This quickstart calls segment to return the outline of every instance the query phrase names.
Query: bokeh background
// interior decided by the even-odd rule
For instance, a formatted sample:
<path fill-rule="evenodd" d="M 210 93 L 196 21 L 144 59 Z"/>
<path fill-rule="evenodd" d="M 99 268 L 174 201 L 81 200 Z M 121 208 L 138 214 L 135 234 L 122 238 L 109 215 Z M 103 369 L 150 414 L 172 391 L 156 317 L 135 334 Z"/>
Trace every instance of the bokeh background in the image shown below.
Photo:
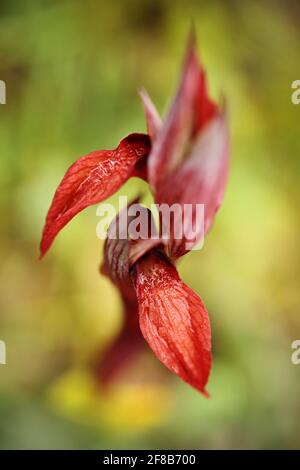
<path fill-rule="evenodd" d="M 300 107 L 291 104 L 291 82 L 300 78 L 300 6 L 298 1 L 225 1 L 133 0 L 110 2 L 91 0 L 24 1 L 2 0 L 0 6 L 0 78 L 7 84 L 7 104 L 0 106 L 1 197 L 0 338 L 7 344 L 7 365 L 0 365 L 0 448 L 123 448 L 174 448 L 298 448 L 300 443 L 300 367 L 291 363 L 291 341 L 300 338 L 299 168 L 300 164 Z M 103 246 L 95 234 L 97 219 L 94 207 L 79 215 L 58 237 L 52 249 L 42 263 L 37 261 L 39 241 L 45 215 L 55 188 L 68 166 L 79 156 L 99 148 L 114 148 L 124 135 L 133 131 L 145 131 L 143 111 L 136 91 L 144 85 L 162 113 L 176 87 L 191 20 L 196 28 L 201 58 L 207 69 L 211 93 L 217 100 L 222 93 L 226 96 L 230 117 L 231 139 L 231 172 L 224 204 L 202 250 L 186 256 L 179 268 L 182 278 L 206 301 L 212 324 L 214 364 L 208 388 L 212 397 L 209 401 L 165 370 L 147 348 L 129 369 L 106 391 L 96 386 L 92 363 L 118 333 L 122 320 L 121 304 L 116 290 L 98 271 Z M 145 184 L 133 179 L 118 194 L 135 195 Z"/>

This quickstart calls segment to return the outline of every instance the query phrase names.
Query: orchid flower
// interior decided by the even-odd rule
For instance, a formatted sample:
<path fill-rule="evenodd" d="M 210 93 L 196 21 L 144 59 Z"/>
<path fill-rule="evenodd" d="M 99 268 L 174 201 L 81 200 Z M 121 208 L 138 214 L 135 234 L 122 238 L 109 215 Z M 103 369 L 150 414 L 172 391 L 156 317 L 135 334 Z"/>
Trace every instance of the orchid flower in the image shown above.
<path fill-rule="evenodd" d="M 147 180 L 156 203 L 170 206 L 190 204 L 193 208 L 198 204 L 204 204 L 204 227 L 195 226 L 195 210 L 184 216 L 183 224 L 189 229 L 178 239 L 171 230 L 168 240 L 164 236 L 164 214 L 159 211 L 159 232 L 157 237 L 137 240 L 132 238 L 129 226 L 131 204 L 122 210 L 109 227 L 104 249 L 104 260 L 100 271 L 109 277 L 118 288 L 124 303 L 125 321 L 120 336 L 103 357 L 98 371 L 104 381 L 136 354 L 142 343 L 140 332 L 156 356 L 165 366 L 203 394 L 207 395 L 206 386 L 211 368 L 211 334 L 208 313 L 200 297 L 181 280 L 175 266 L 177 260 L 191 249 L 209 230 L 222 201 L 228 172 L 228 132 L 225 112 L 209 98 L 204 70 L 198 61 L 195 50 L 195 41 L 192 36 L 189 41 L 183 70 L 177 93 L 164 120 L 159 115 L 146 92 L 142 91 L 141 96 L 145 110 L 148 134 L 131 134 L 121 141 L 115 150 L 93 152 L 77 160 L 66 173 L 55 194 L 47 216 L 41 243 L 41 257 L 45 254 L 56 236 L 66 223 L 87 206 L 101 202 L 115 192 L 133 175 Z M 111 235 L 117 225 L 128 236 L 115 239 Z M 139 205 L 140 211 L 148 218 L 152 218 L 151 211 Z"/>

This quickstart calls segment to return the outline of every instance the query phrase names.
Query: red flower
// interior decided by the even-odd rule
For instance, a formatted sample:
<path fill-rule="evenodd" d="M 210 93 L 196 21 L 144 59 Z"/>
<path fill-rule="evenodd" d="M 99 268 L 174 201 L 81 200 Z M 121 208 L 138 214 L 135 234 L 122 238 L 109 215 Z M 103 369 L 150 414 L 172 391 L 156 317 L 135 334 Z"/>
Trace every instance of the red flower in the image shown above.
<path fill-rule="evenodd" d="M 114 151 L 98 151 L 81 158 L 70 167 L 57 190 L 48 213 L 41 243 L 41 256 L 43 256 L 62 227 L 81 210 L 92 204 L 99 203 L 112 194 L 131 176 L 140 176 L 148 181 L 157 204 L 180 205 L 191 204 L 192 210 L 187 216 L 184 211 L 181 222 L 186 229 L 180 239 L 175 237 L 174 230 L 177 215 L 173 217 L 168 239 L 164 238 L 165 232 L 163 211 L 159 211 L 160 219 L 159 236 L 155 239 L 132 239 L 130 231 L 130 206 L 124 209 L 110 225 L 105 246 L 102 272 L 108 276 L 118 288 L 124 301 L 125 323 L 120 336 L 105 355 L 97 369 L 102 380 L 106 381 L 137 352 L 140 346 L 139 328 L 154 353 L 165 366 L 204 394 L 211 367 L 211 340 L 209 318 L 203 302 L 190 288 L 181 281 L 175 267 L 176 260 L 192 248 L 207 232 L 222 201 L 228 170 L 228 133 L 225 114 L 208 96 L 204 71 L 197 60 L 193 37 L 189 43 L 181 81 L 176 96 L 163 123 L 145 90 L 141 94 L 145 109 L 148 135 L 132 134 L 121 141 Z M 196 225 L 196 204 L 205 204 L 204 228 Z M 111 235 L 116 226 L 128 236 L 114 239 Z M 139 206 L 139 210 L 148 218 L 152 218 L 149 210 Z"/>

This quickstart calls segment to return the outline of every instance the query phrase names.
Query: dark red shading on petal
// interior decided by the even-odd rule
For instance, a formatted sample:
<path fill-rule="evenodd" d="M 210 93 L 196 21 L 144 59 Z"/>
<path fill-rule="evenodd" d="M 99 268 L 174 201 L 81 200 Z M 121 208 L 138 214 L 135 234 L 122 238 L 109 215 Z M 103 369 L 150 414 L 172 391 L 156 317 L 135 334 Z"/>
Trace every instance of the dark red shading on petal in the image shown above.
<path fill-rule="evenodd" d="M 198 89 L 198 97 L 196 102 L 195 117 L 194 127 L 193 134 L 194 136 L 201 132 L 204 128 L 210 121 L 212 119 L 218 114 L 218 106 L 209 98 L 207 86 L 207 81 L 205 72 L 201 67 L 201 85 Z"/>
<path fill-rule="evenodd" d="M 122 298 L 124 314 L 124 324 L 120 333 L 105 352 L 100 357 L 95 366 L 95 374 L 98 381 L 103 385 L 107 385 L 113 381 L 115 377 L 127 367 L 143 347 L 144 343 L 139 327 L 138 312 L 138 307 L 136 295 L 129 272 L 132 265 L 150 249 L 160 241 L 149 239 L 141 239 L 131 240 L 132 233 L 131 224 L 136 218 L 137 214 L 142 214 L 145 221 L 149 224 L 154 223 L 151 213 L 148 209 L 138 204 L 139 198 L 137 198 L 119 212 L 108 228 L 107 236 L 104 247 L 104 260 L 100 271 L 111 279 L 111 280 L 119 290 Z M 150 234 L 149 230 L 145 235 Z"/>
<path fill-rule="evenodd" d="M 95 366 L 95 376 L 101 385 L 109 385 L 120 372 L 126 368 L 142 347 L 141 335 L 138 323 L 138 311 L 137 300 L 134 288 L 129 275 L 130 262 L 129 255 L 130 240 L 128 238 L 128 223 L 130 220 L 127 213 L 129 207 L 125 207 L 116 217 L 109 226 L 108 232 L 104 247 L 104 259 L 101 268 L 101 272 L 109 278 L 119 290 L 122 299 L 124 315 L 124 323 L 120 333 L 103 354 L 101 354 L 100 359 Z M 117 238 L 113 238 L 113 233 L 117 234 Z"/>
<path fill-rule="evenodd" d="M 129 238 L 128 227 L 132 219 L 128 212 L 130 206 L 137 203 L 139 199 L 139 197 L 128 206 L 123 208 L 112 221 L 109 226 L 104 246 L 104 257 L 102 265 L 100 269 L 102 273 L 108 277 L 115 285 L 119 289 L 122 299 L 124 315 L 124 322 L 121 331 L 108 348 L 96 363 L 94 368 L 96 380 L 103 386 L 109 385 L 120 372 L 125 369 L 134 358 L 142 346 L 141 336 L 138 321 L 138 309 L 137 300 L 134 288 L 129 275 L 130 264 L 129 255 L 130 242 Z"/>
<path fill-rule="evenodd" d="M 214 115 L 217 111 L 217 107 L 208 97 L 205 78 L 205 74 L 196 57 L 194 37 L 190 37 L 186 58 L 180 83 L 176 96 L 158 135 L 153 145 L 149 158 L 149 181 L 154 192 L 159 184 L 184 160 L 192 137 L 199 133 Z"/>
<path fill-rule="evenodd" d="M 153 217 L 150 210 L 145 207 L 138 204 L 139 198 L 136 198 L 127 206 L 122 209 L 112 221 L 109 226 L 104 246 L 104 260 L 101 268 L 101 272 L 109 277 L 119 288 L 122 292 L 124 288 L 123 284 L 127 285 L 129 280 L 130 286 L 133 286 L 129 277 L 129 271 L 133 264 L 147 252 L 162 243 L 158 238 Z M 139 222 L 143 222 L 136 224 L 135 221 Z M 134 229 L 137 229 L 135 234 Z M 152 233 L 153 238 L 150 238 Z"/>
<path fill-rule="evenodd" d="M 140 326 L 144 337 L 157 357 L 165 366 L 202 393 L 207 395 L 205 388 L 211 368 L 211 336 L 209 318 L 204 305 L 199 297 L 187 286 L 181 281 L 175 268 L 164 256 L 157 251 L 153 251 L 139 260 L 132 271 L 132 275 L 138 300 L 139 310 Z"/>
<path fill-rule="evenodd" d="M 131 219 L 128 216 L 128 205 L 119 212 L 109 225 L 104 246 L 104 257 L 101 269 L 102 274 L 108 276 L 122 291 L 120 284 L 129 282 L 130 286 L 129 271 L 130 266 L 129 261 L 129 250 L 128 229 L 128 225 Z M 138 198 L 131 203 L 135 204 L 138 200 Z"/>
<path fill-rule="evenodd" d="M 208 231 L 213 223 L 214 217 L 222 202 L 228 174 L 229 160 L 229 135 L 226 117 L 223 113 L 212 119 L 195 141 L 189 152 L 189 157 L 158 186 L 156 197 L 159 203 L 165 203 L 171 206 L 175 203 L 181 205 L 183 217 L 179 222 L 184 229 L 182 238 L 175 240 L 171 229 L 171 238 L 167 251 L 170 258 L 178 258 L 191 249 Z M 204 223 L 196 223 L 197 204 L 204 204 Z M 189 209 L 185 205 L 190 204 Z"/>
<path fill-rule="evenodd" d="M 46 253 L 59 231 L 76 215 L 85 208 L 89 206 L 100 202 L 107 198 L 117 191 L 127 180 L 130 176 L 141 173 L 142 169 L 135 169 L 135 164 L 147 156 L 150 150 L 150 141 L 148 136 L 144 134 L 131 134 L 123 139 L 115 150 L 96 151 L 80 158 L 69 168 L 57 189 L 48 212 L 40 246 L 41 253 L 41 257 Z"/>
<path fill-rule="evenodd" d="M 94 373 L 97 381 L 103 386 L 108 386 L 114 381 L 123 370 L 125 370 L 136 357 L 144 348 L 145 344 L 140 331 L 138 319 L 138 309 L 136 296 L 134 290 L 132 290 L 132 296 L 130 299 L 127 291 L 127 296 L 122 296 L 124 308 L 124 323 L 118 336 L 114 339 L 105 352 L 100 354 L 100 357 L 96 359 L 94 366 Z"/>
<path fill-rule="evenodd" d="M 162 121 L 156 108 L 150 98 L 146 90 L 142 89 L 140 92 L 140 97 L 141 97 L 145 112 L 147 127 L 147 132 L 150 137 L 152 143 L 155 141 L 158 135 L 162 125 Z"/>

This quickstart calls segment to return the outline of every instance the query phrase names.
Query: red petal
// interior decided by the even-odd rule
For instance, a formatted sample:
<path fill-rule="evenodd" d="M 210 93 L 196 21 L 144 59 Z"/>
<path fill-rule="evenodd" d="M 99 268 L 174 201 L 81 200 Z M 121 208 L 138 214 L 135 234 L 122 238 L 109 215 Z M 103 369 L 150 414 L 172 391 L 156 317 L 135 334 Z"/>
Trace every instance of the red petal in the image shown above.
<path fill-rule="evenodd" d="M 130 267 L 129 260 L 129 251 L 128 228 L 129 219 L 128 216 L 128 207 L 124 207 L 111 222 L 108 229 L 104 247 L 104 259 L 101 268 L 101 272 L 110 278 L 113 282 L 119 286 L 121 291 L 123 283 L 127 284 L 129 280 L 129 271 Z M 138 201 L 137 200 L 132 202 L 134 203 Z M 131 286 L 130 281 L 129 284 Z"/>
<path fill-rule="evenodd" d="M 118 373 L 128 365 L 138 351 L 141 345 L 141 337 L 137 319 L 138 308 L 136 294 L 129 275 L 130 263 L 129 255 L 130 243 L 128 236 L 128 225 L 132 219 L 128 214 L 129 207 L 138 201 L 138 198 L 128 206 L 121 210 L 109 226 L 104 247 L 104 259 L 101 268 L 101 272 L 105 275 L 109 277 L 119 290 L 122 298 L 125 321 L 120 334 L 107 350 L 96 365 L 95 370 L 96 376 L 102 385 L 106 385 L 110 383 Z"/>
<path fill-rule="evenodd" d="M 201 77 L 202 86 L 198 88 L 198 102 L 196 102 L 195 117 L 194 131 L 194 135 L 196 135 L 204 129 L 204 128 L 209 122 L 212 118 L 216 116 L 218 112 L 218 108 L 216 104 L 209 98 L 208 93 L 206 79 L 206 75 L 203 69 L 201 69 Z"/>
<path fill-rule="evenodd" d="M 204 305 L 199 297 L 187 286 L 181 281 L 175 268 L 164 256 L 157 252 L 152 252 L 139 260 L 132 272 L 139 305 L 140 326 L 144 337 L 158 358 L 165 366 L 178 375 L 185 381 L 206 395 L 205 385 L 208 379 L 211 367 L 211 338 L 209 318 Z"/>
<path fill-rule="evenodd" d="M 138 309 L 136 297 L 134 290 L 132 288 L 133 296 L 135 296 L 130 299 L 123 296 L 125 320 L 122 329 L 120 333 L 104 353 L 101 354 L 94 367 L 95 375 L 101 385 L 108 385 L 135 359 L 137 354 L 143 349 L 144 343 L 140 330 L 138 320 Z"/>
<path fill-rule="evenodd" d="M 118 288 L 122 297 L 124 309 L 125 321 L 121 333 L 102 356 L 95 369 L 96 376 L 102 385 L 110 383 L 118 373 L 122 371 L 135 357 L 144 343 L 140 330 L 138 320 L 138 308 L 136 294 L 129 273 L 131 266 L 150 249 L 160 242 L 158 240 L 146 239 L 131 240 L 130 225 L 135 219 L 135 211 L 139 211 L 149 223 L 153 223 L 151 212 L 146 208 L 138 204 L 138 197 L 121 211 L 111 223 L 108 229 L 107 236 L 104 247 L 104 260 L 101 268 L 101 272 L 109 277 Z"/>
<path fill-rule="evenodd" d="M 156 201 L 170 205 L 176 203 L 181 205 L 184 218 L 185 235 L 179 240 L 172 238 L 169 246 L 168 253 L 170 257 L 179 257 L 191 249 L 208 231 L 212 224 L 215 215 L 222 202 L 227 179 L 229 162 L 228 155 L 228 143 L 229 139 L 226 115 L 219 115 L 212 120 L 196 140 L 190 151 L 188 158 L 157 187 Z M 204 204 L 204 227 L 196 223 L 196 204 Z M 190 204 L 191 212 L 183 210 L 185 204 Z"/>
<path fill-rule="evenodd" d="M 156 139 L 161 128 L 162 122 L 157 110 L 151 100 L 147 92 L 144 89 L 140 91 L 140 97 L 141 97 L 145 112 L 147 127 L 147 132 L 150 138 L 153 143 Z"/>
<path fill-rule="evenodd" d="M 184 160 L 186 151 L 192 137 L 199 132 L 213 116 L 217 110 L 216 105 L 211 102 L 207 95 L 204 72 L 198 62 L 195 51 L 194 39 L 192 38 L 190 41 L 180 84 L 175 98 L 165 121 L 152 148 L 149 158 L 149 180 L 151 185 L 154 190 L 160 182 Z"/>
<path fill-rule="evenodd" d="M 157 235 L 156 230 L 152 230 L 154 238 L 150 238 L 150 230 L 155 224 L 150 210 L 137 203 L 139 198 L 135 199 L 128 206 L 124 207 L 111 223 L 108 229 L 107 236 L 104 247 L 104 261 L 101 269 L 102 273 L 108 276 L 120 289 L 123 293 L 124 288 L 128 283 L 132 286 L 129 276 L 129 271 L 133 264 L 147 252 L 161 243 Z M 133 232 L 132 223 L 136 220 L 141 220 L 145 222 L 147 230 L 144 230 L 144 238 L 140 238 L 134 239 L 135 235 Z"/>
<path fill-rule="evenodd" d="M 149 136 L 142 134 L 131 134 L 121 141 L 116 150 L 100 151 L 96 151 L 82 157 L 78 160 L 69 168 L 57 189 L 49 210 L 47 216 L 40 247 L 41 251 L 41 257 L 46 253 L 58 232 L 76 215 L 85 208 L 91 205 L 101 202 L 118 190 L 135 171 L 135 166 L 137 162 L 148 154 L 150 149 Z"/>

